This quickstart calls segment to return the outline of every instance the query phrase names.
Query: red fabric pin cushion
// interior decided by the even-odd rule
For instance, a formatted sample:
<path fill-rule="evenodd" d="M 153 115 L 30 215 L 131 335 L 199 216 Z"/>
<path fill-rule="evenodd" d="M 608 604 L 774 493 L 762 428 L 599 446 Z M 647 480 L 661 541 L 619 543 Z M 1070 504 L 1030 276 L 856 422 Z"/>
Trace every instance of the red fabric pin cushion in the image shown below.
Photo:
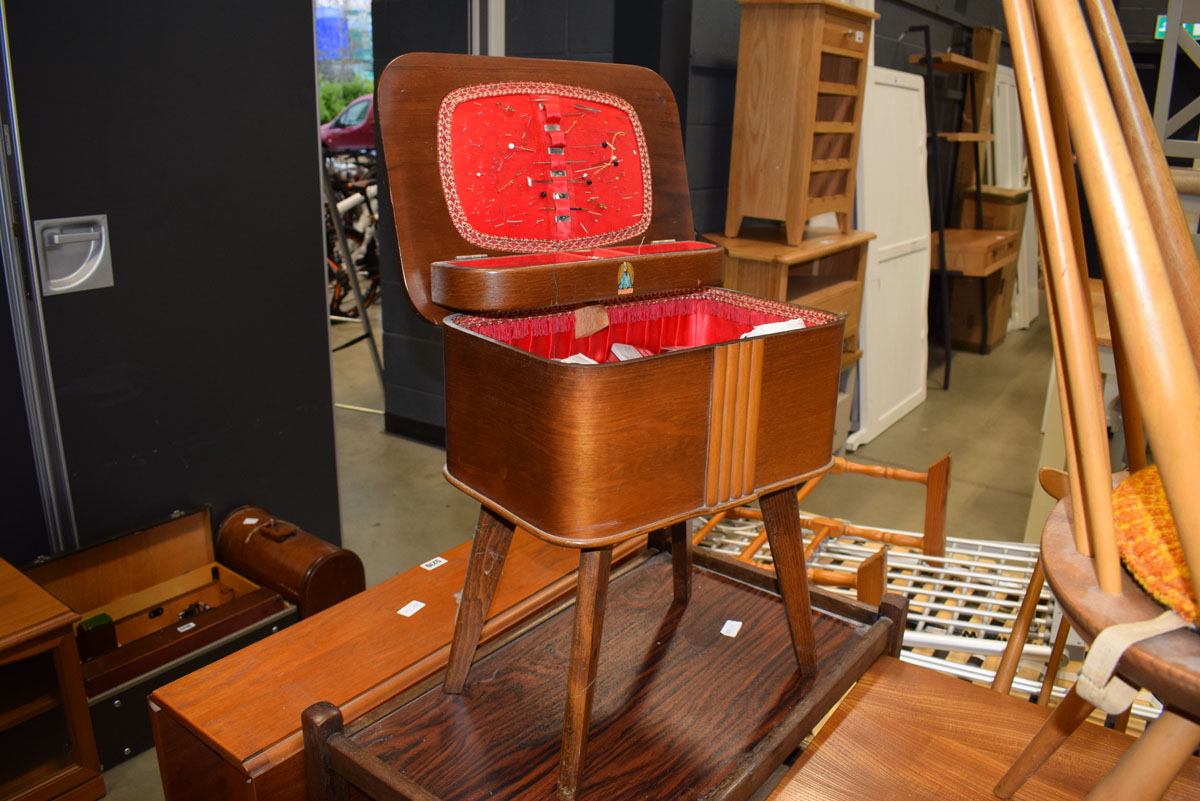
<path fill-rule="evenodd" d="M 1155 599 L 1176 612 L 1187 622 L 1196 623 L 1200 617 L 1200 611 L 1189 571 L 1157 466 L 1152 465 L 1128 477 L 1115 490 L 1113 500 L 1117 542 L 1122 561 L 1141 586 Z"/>

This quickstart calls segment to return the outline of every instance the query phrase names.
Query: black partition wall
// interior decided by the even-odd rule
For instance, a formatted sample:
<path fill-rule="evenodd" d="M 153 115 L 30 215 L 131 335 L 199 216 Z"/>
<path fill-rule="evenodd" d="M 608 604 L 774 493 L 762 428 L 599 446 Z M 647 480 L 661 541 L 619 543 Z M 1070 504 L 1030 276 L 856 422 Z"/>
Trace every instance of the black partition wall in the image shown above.
<path fill-rule="evenodd" d="M 29 220 L 107 214 L 114 286 L 40 298 L 76 532 L 66 545 L 85 546 L 198 504 L 211 504 L 217 521 L 237 504 L 258 504 L 330 541 L 340 541 L 323 261 L 312 8 L 308 3 L 219 1 L 183 4 L 138 0 L 117 3 L 8 2 L 4 6 Z M 31 546 L 43 533 L 5 527 L 0 554 L 20 563 L 45 549 Z"/>

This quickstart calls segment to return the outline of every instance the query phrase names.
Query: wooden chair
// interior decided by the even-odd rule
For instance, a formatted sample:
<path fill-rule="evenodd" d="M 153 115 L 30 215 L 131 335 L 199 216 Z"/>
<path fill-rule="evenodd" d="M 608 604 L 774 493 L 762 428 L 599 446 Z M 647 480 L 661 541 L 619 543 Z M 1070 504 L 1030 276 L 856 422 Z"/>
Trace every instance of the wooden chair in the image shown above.
<path fill-rule="evenodd" d="M 821 542 L 830 537 L 849 535 L 888 545 L 896 545 L 920 549 L 926 555 L 943 556 L 945 551 L 945 519 L 950 470 L 950 454 L 946 454 L 923 472 L 856 463 L 836 456 L 828 473 L 847 473 L 921 484 L 926 487 L 923 533 L 921 537 L 853 525 L 845 521 L 822 517 L 800 516 L 802 527 L 815 533 L 805 548 L 805 561 L 811 561 Z M 809 567 L 807 571 L 808 580 L 819 585 L 854 588 L 859 600 L 877 605 L 886 589 L 887 561 L 885 548 L 861 562 L 853 573 Z M 697 547 L 721 521 L 728 519 L 762 520 L 762 511 L 750 507 L 740 506 L 713 515 L 691 535 L 692 544 Z M 765 529 L 752 539 L 734 558 L 754 565 L 767 542 Z M 801 485 L 796 494 L 798 504 L 802 503 L 816 488 L 826 474 L 822 473 Z"/>
<path fill-rule="evenodd" d="M 1120 568 L 1112 484 L 1072 162 L 1076 155 L 1092 205 L 1104 270 L 1132 470 L 1143 466 L 1142 427 L 1154 453 L 1186 561 L 1194 577 L 1200 567 L 1200 495 L 1195 490 L 1200 473 L 1200 269 L 1109 0 L 1086 0 L 1107 77 L 1107 87 L 1080 9 L 1074 4 L 1036 0 L 1036 15 L 1046 31 L 1040 40 L 1030 0 L 1005 0 L 1042 238 L 1069 466 L 1066 478 L 1044 473 L 1042 483 L 1068 495 L 1047 521 L 1043 534 L 1041 567 L 1072 625 L 1089 642 L 1113 624 L 1148 620 L 1163 610 Z M 1094 707 L 1074 689 L 1040 726 L 1028 714 L 975 692 L 943 704 L 962 688 L 934 687 L 928 676 L 902 678 L 891 665 L 876 666 L 840 708 L 827 735 L 823 730 L 776 799 L 871 797 L 871 782 L 889 797 L 907 797 L 896 786 L 919 787 L 921 797 L 976 798 L 991 787 L 998 797 L 1039 797 L 1056 788 L 1098 799 L 1197 798 L 1197 761 L 1190 755 L 1200 742 L 1200 639 L 1194 631 L 1174 631 L 1129 647 L 1121 658 L 1116 672 L 1131 684 L 1149 689 L 1164 702 L 1164 713 L 1139 740 L 1100 744 L 1094 727 L 1079 727 Z M 847 748 L 873 745 L 860 736 L 882 728 L 908 759 L 908 771 L 856 771 L 847 793 L 810 795 L 805 787 L 825 787 Z M 913 748 L 922 736 L 942 747 Z M 962 740 L 969 752 L 946 757 Z M 902 703 L 897 696 L 915 690 L 921 694 Z M 951 777 L 955 763 L 971 766 Z M 1029 739 L 1019 756 L 1013 745 Z M 937 753 L 936 764 L 919 755 Z"/>
<path fill-rule="evenodd" d="M 1018 759 L 1027 743 L 1056 716 L 1047 708 L 1069 626 L 1063 619 L 1035 705 L 1008 694 L 1022 655 L 1024 633 L 1032 619 L 1044 578 L 1039 560 L 990 689 L 882 656 L 857 683 L 769 797 L 768 801 L 838 801 L 877 797 L 917 801 L 935 797 L 949 801 L 974 801 L 992 796 L 998 778 Z M 1018 789 L 1016 798 L 1024 800 L 1083 798 L 1091 789 L 1096 777 L 1110 772 L 1135 741 L 1119 723 L 1112 729 L 1085 723 Z M 1196 797 L 1200 790 L 1200 759 L 1187 759 L 1164 797 L 1176 801 Z M 1060 501 L 1065 495 L 1066 473 L 1043 468 L 1039 476 L 1043 489 Z M 1060 503 L 1051 525 L 1066 531 L 1066 504 Z M 1156 737 L 1175 733 L 1168 727 L 1162 727 Z"/>
<path fill-rule="evenodd" d="M 1056 350 L 1066 388 L 1064 414 L 1073 510 L 1069 527 L 1064 513 L 1050 517 L 1043 535 L 1043 558 L 1048 579 L 1072 623 L 1089 641 L 1113 624 L 1151 618 L 1161 608 L 1120 570 L 1099 387 L 1071 159 L 1074 147 L 1087 194 L 1105 201 L 1091 203 L 1103 265 L 1131 470 L 1143 467 L 1143 426 L 1157 462 L 1190 575 L 1200 575 L 1200 498 L 1194 491 L 1200 472 L 1200 309 L 1200 265 L 1110 0 L 1086 0 L 1104 70 L 1102 74 L 1083 15 L 1074 3 L 1063 9 L 1038 0 L 1036 14 L 1048 34 L 1039 45 L 1037 25 L 1026 0 L 1005 0 L 1031 160 L 1056 330 Z M 1193 633 L 1175 632 L 1130 647 L 1120 661 L 1119 674 L 1154 693 L 1166 704 L 1162 718 L 1093 793 L 1096 797 L 1159 798 L 1179 766 L 1200 743 L 1200 675 L 1195 666 L 1200 643 Z M 1073 689 L 996 789 L 1005 798 L 1094 708 Z"/>

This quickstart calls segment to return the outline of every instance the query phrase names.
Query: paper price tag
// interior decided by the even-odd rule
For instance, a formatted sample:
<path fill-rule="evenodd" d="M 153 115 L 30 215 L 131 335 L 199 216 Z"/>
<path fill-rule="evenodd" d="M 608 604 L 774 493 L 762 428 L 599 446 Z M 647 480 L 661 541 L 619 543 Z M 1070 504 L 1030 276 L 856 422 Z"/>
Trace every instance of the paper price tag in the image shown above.
<path fill-rule="evenodd" d="M 440 566 L 447 563 L 447 560 L 439 556 L 431 559 L 421 564 L 420 567 L 428 571 L 435 569 Z"/>
<path fill-rule="evenodd" d="M 421 609 L 425 607 L 425 603 L 419 601 L 413 600 L 397 611 L 398 614 L 405 617 L 410 617 Z"/>
<path fill-rule="evenodd" d="M 259 518 L 255 517 L 245 517 L 242 522 L 247 525 L 253 525 L 259 522 Z"/>
<path fill-rule="evenodd" d="M 742 626 L 742 622 L 735 620 L 727 620 L 722 627 L 720 633 L 725 636 L 733 638 L 737 636 Z"/>
<path fill-rule="evenodd" d="M 183 633 L 192 629 L 196 627 L 196 622 L 189 622 L 184 624 L 177 627 L 177 632 Z"/>

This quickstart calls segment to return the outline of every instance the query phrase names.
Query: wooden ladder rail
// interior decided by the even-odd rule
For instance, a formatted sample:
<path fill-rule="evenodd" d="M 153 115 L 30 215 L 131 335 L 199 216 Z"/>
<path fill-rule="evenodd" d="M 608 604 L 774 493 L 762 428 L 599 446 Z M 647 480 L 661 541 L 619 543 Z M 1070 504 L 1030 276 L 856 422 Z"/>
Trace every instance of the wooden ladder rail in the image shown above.
<path fill-rule="evenodd" d="M 811 560 L 822 541 L 830 536 L 850 535 L 889 545 L 897 545 L 917 549 L 928 555 L 943 556 L 945 552 L 945 518 L 950 469 L 950 454 L 946 454 L 924 472 L 852 462 L 837 456 L 828 472 L 819 475 L 802 484 L 797 492 L 797 503 L 802 503 L 828 473 L 846 473 L 922 484 L 926 486 L 924 529 L 922 537 L 855 525 L 841 520 L 817 516 L 800 516 L 802 527 L 815 532 L 805 549 L 805 561 Z M 860 600 L 876 605 L 886 589 L 886 548 L 860 562 L 854 574 L 809 567 L 807 571 L 809 580 L 822 585 L 855 588 Z M 715 514 L 691 535 L 692 545 L 699 545 L 722 520 L 729 519 L 762 520 L 762 513 L 755 508 L 739 506 Z M 735 557 L 737 561 L 753 564 L 755 556 L 768 540 L 764 530 L 758 533 Z"/>

